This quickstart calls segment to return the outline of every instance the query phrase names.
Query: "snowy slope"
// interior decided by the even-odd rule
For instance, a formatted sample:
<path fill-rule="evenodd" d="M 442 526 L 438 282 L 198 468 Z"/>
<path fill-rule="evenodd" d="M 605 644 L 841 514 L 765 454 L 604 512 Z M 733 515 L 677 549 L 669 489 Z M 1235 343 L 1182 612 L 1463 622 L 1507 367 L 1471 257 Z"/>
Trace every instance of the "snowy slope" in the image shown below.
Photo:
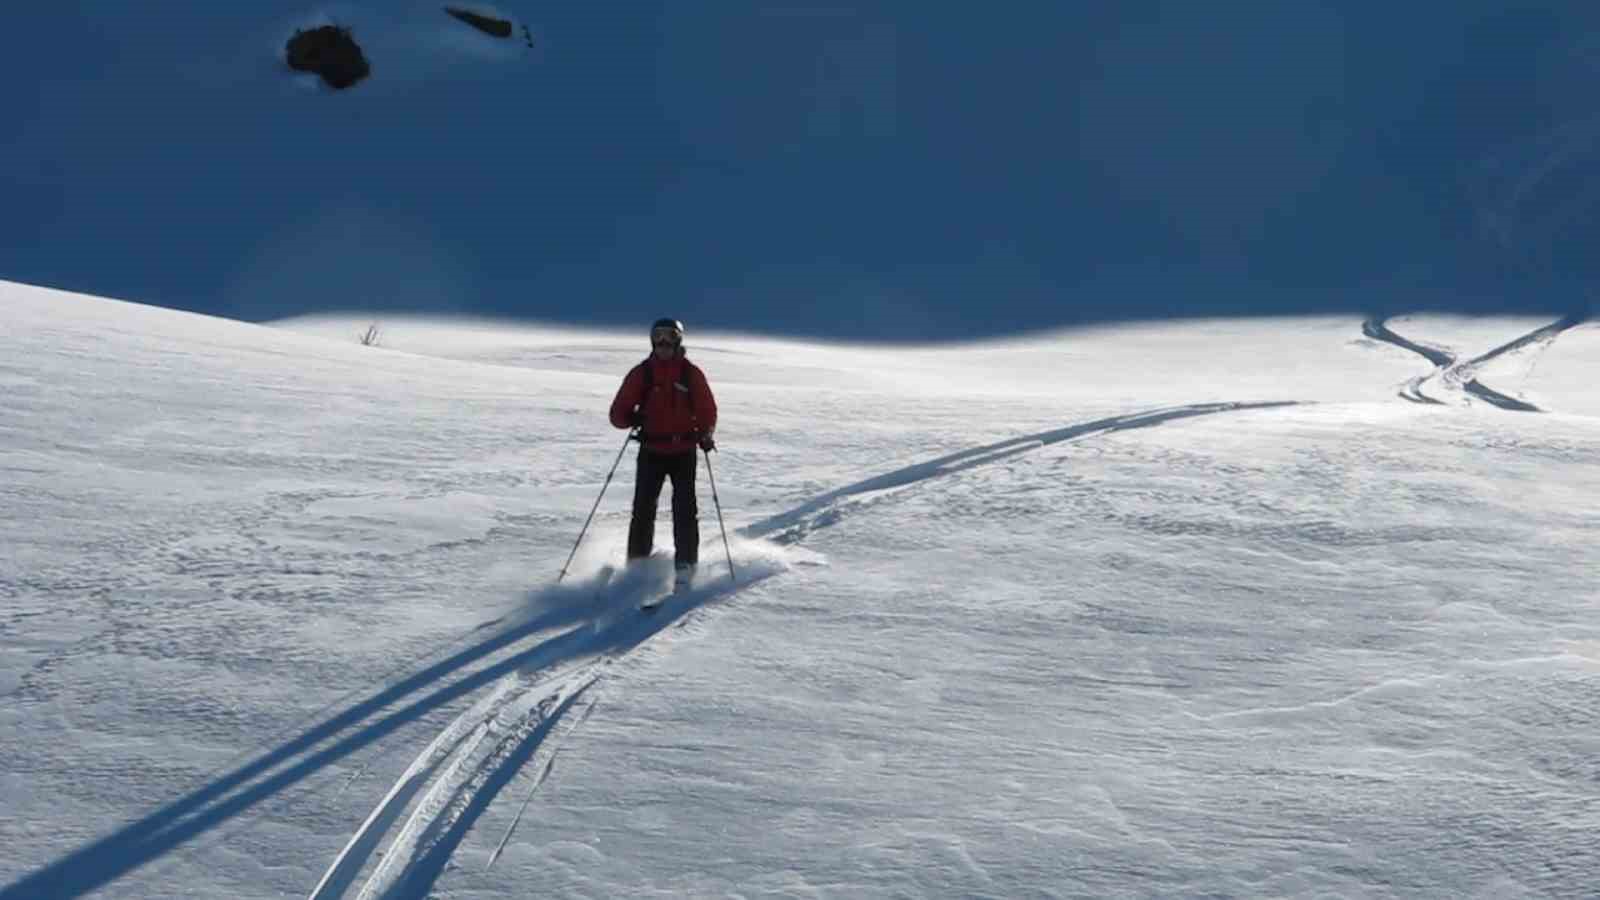
<path fill-rule="evenodd" d="M 732 582 L 703 482 L 704 573 L 695 591 L 646 618 L 630 608 L 665 576 L 650 568 L 601 587 L 595 573 L 620 555 L 631 467 L 625 458 L 570 577 L 553 583 L 622 443 L 603 412 L 642 337 L 422 320 L 385 321 L 383 347 L 358 345 L 364 318 L 299 320 L 268 328 L 9 284 L 0 286 L 0 807 L 0 896 L 344 897 L 704 894 L 1008 896 L 1294 895 L 1585 896 L 1593 885 L 1599 628 L 1600 428 L 1580 374 L 1600 363 L 1588 323 L 1545 340 L 1535 414 L 1507 411 L 1460 391 L 1428 405 L 1398 395 L 1433 363 L 1365 332 L 1360 318 L 1198 322 L 1068 332 L 1015 341 L 893 349 L 690 332 L 690 353 L 707 369 L 725 412 L 714 469 L 740 581 Z M 1508 322 L 1504 332 L 1393 319 L 1387 327 L 1411 341 L 1478 356 L 1552 323 Z"/>

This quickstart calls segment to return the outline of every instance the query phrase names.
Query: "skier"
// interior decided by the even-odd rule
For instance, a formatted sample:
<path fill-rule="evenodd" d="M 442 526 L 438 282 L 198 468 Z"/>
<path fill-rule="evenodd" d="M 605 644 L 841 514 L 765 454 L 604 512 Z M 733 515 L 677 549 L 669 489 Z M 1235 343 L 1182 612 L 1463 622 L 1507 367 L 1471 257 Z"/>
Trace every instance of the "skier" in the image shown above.
<path fill-rule="evenodd" d="M 671 478 L 676 579 L 680 587 L 687 586 L 698 560 L 699 533 L 695 481 L 697 462 L 696 447 L 709 452 L 716 447 L 713 437 L 718 409 L 704 372 L 686 358 L 683 347 L 684 329 L 679 320 L 659 319 L 651 327 L 652 354 L 627 373 L 610 407 L 610 422 L 619 429 L 639 428 L 639 450 L 627 554 L 629 560 L 647 557 L 651 554 L 658 499 L 665 479 Z"/>

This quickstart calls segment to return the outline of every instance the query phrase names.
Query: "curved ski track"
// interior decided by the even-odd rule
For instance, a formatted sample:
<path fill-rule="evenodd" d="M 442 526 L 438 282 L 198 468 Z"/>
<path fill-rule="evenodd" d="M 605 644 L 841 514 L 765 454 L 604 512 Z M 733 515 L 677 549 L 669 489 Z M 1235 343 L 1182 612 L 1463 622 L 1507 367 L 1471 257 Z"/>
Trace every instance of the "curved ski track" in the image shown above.
<path fill-rule="evenodd" d="M 614 664 L 666 629 L 686 624 L 697 611 L 782 571 L 779 566 L 748 559 L 740 564 L 740 582 L 722 578 L 670 597 L 651 614 L 639 614 L 636 603 L 646 595 L 669 590 L 670 573 L 637 566 L 611 578 L 550 586 L 539 595 L 551 608 L 535 617 L 509 616 L 475 627 L 445 647 L 405 665 L 399 674 L 363 697 L 356 695 L 317 715 L 300 733 L 235 765 L 179 799 L 78 848 L 1 889 L 0 900 L 81 897 L 218 828 L 236 817 L 448 706 L 482 694 L 425 745 L 344 844 L 309 895 L 320 900 L 344 896 L 359 882 L 360 898 L 427 897 L 466 836 L 502 791 L 525 769 L 539 773 L 489 861 L 498 858 L 565 740 L 582 725 L 597 700 L 591 700 L 574 723 L 562 724 Z M 965 450 L 856 482 L 742 529 L 739 534 L 791 545 L 846 517 L 896 498 L 902 490 L 1051 444 L 1195 417 L 1298 405 L 1288 402 L 1191 404 L 1112 416 Z M 383 838 L 399 825 L 385 847 Z"/>
<path fill-rule="evenodd" d="M 1393 345 L 1422 356 L 1435 366 L 1434 371 L 1409 379 L 1399 390 L 1399 396 L 1411 402 L 1438 405 L 1445 402 L 1422 392 L 1422 385 L 1436 378 L 1448 388 L 1457 389 L 1500 408 L 1512 411 L 1537 412 L 1543 411 L 1535 405 L 1499 392 L 1478 381 L 1475 374 L 1482 365 L 1502 355 L 1520 350 L 1534 344 L 1550 344 L 1563 332 L 1585 321 L 1586 314 L 1570 314 L 1471 359 L 1460 361 L 1448 351 L 1412 341 L 1387 328 L 1387 318 L 1369 318 L 1363 323 L 1362 330 L 1365 336 Z"/>
<path fill-rule="evenodd" d="M 774 574 L 745 564 L 739 585 L 723 580 L 671 598 L 650 616 L 638 615 L 635 603 L 647 593 L 666 590 L 663 580 L 626 573 L 613 581 L 551 587 L 545 598 L 564 602 L 535 619 L 505 618 L 482 624 L 463 636 L 478 642 L 441 658 L 330 714 L 301 733 L 145 817 L 77 850 L 0 890 L 0 900 L 40 896 L 78 897 L 104 886 L 440 708 L 488 687 L 487 692 L 430 740 L 352 834 L 309 896 L 317 900 L 345 896 L 371 863 L 360 898 L 426 897 L 467 834 L 498 795 L 530 764 L 539 773 L 488 861 L 494 864 L 551 768 L 561 744 L 586 721 L 596 701 L 565 729 L 561 723 L 616 662 L 670 626 L 685 624 L 692 613 Z M 895 497 L 903 489 L 1060 442 L 1207 415 L 1300 405 L 1298 401 L 1190 404 L 1112 416 L 963 450 L 849 484 L 739 530 L 741 535 L 794 546 L 814 532 Z M 1433 379 L 1506 409 L 1535 410 L 1531 404 L 1500 394 L 1475 380 L 1476 369 L 1502 354 L 1552 340 L 1587 317 L 1570 315 L 1462 363 L 1446 350 L 1417 343 L 1393 332 L 1380 317 L 1366 320 L 1363 334 L 1421 355 L 1436 368 L 1407 382 L 1399 394 L 1411 402 L 1442 404 L 1421 389 Z M 375 865 L 383 838 L 400 824 Z"/>
<path fill-rule="evenodd" d="M 602 678 L 608 666 L 676 620 L 775 572 L 733 585 L 727 581 L 674 598 L 650 616 L 626 615 L 602 626 L 603 653 L 576 646 L 543 669 L 531 666 L 508 676 L 486 697 L 445 728 L 417 757 L 351 837 L 310 896 L 314 900 L 342 897 L 371 859 L 383 835 L 410 805 L 413 810 L 361 887 L 358 900 L 425 897 L 459 843 L 485 809 L 527 763 L 543 759 L 542 770 L 488 862 L 498 858 L 527 805 L 552 765 L 559 742 L 549 737 L 573 704 Z M 780 544 L 797 544 L 813 531 L 833 523 L 864 505 L 886 498 L 883 492 L 919 483 L 1052 444 L 1084 436 L 1149 427 L 1178 419 L 1229 412 L 1297 405 L 1291 402 L 1197 404 L 1110 417 L 970 449 L 861 481 L 819 497 L 795 509 L 739 530 L 744 537 L 768 537 Z M 618 611 L 631 611 L 638 591 L 625 587 L 610 601 Z"/>
<path fill-rule="evenodd" d="M 507 617 L 475 627 L 447 647 L 406 665 L 405 672 L 361 699 L 341 703 L 298 734 L 212 778 L 208 783 L 100 839 L 92 840 L 0 890 L 0 900 L 79 897 L 103 887 L 440 709 L 489 689 L 430 740 L 352 834 L 310 894 L 312 898 L 343 897 L 372 863 L 387 832 L 401 825 L 360 887 L 361 898 L 425 897 L 481 815 L 526 766 L 540 772 L 490 859 L 497 858 L 554 761 L 559 745 L 587 719 L 593 700 L 575 723 L 561 724 L 615 663 L 668 627 L 685 624 L 693 613 L 779 571 L 775 566 L 764 570 L 746 561 L 738 585 L 726 579 L 669 599 L 651 615 L 639 615 L 635 603 L 648 592 L 665 591 L 665 583 L 625 573 L 609 583 L 555 585 L 540 594 L 555 608 L 535 618 Z M 1056 443 L 1207 415 L 1299 405 L 1299 401 L 1191 404 L 1112 416 L 964 450 L 850 484 L 740 530 L 742 535 L 792 545 L 856 512 L 893 500 L 900 490 Z M 1380 317 L 1365 321 L 1363 333 L 1428 358 L 1436 370 L 1409 382 L 1400 394 L 1414 403 L 1442 403 L 1421 390 L 1431 378 L 1507 409 L 1534 409 L 1475 381 L 1475 369 L 1499 355 L 1554 338 L 1586 317 L 1568 316 L 1465 362 L 1395 334 Z"/>

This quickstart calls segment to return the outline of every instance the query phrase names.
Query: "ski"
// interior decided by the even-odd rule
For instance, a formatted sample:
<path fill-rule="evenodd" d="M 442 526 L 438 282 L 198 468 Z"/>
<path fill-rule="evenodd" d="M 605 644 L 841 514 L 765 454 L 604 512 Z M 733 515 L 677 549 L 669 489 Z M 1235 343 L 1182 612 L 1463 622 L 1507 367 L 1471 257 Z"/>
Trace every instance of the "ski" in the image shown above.
<path fill-rule="evenodd" d="M 616 565 L 606 564 L 600 569 L 595 578 L 594 598 L 598 600 L 604 597 L 617 570 Z"/>
<path fill-rule="evenodd" d="M 651 612 L 658 608 L 668 599 L 673 596 L 685 593 L 692 587 L 693 568 L 678 569 L 672 591 L 649 596 L 640 603 L 640 610 L 647 612 Z"/>

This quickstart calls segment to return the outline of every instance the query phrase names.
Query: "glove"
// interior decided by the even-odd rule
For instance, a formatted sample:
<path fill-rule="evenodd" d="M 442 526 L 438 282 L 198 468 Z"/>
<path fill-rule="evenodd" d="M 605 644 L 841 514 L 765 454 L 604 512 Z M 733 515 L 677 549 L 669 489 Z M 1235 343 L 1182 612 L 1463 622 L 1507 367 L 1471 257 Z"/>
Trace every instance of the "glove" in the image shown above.
<path fill-rule="evenodd" d="M 629 416 L 628 421 L 631 428 L 642 428 L 646 419 L 642 411 L 634 410 Z"/>
<path fill-rule="evenodd" d="M 701 450 L 709 452 L 716 449 L 716 444 L 711 434 L 707 433 L 700 436 L 698 443 Z"/>

